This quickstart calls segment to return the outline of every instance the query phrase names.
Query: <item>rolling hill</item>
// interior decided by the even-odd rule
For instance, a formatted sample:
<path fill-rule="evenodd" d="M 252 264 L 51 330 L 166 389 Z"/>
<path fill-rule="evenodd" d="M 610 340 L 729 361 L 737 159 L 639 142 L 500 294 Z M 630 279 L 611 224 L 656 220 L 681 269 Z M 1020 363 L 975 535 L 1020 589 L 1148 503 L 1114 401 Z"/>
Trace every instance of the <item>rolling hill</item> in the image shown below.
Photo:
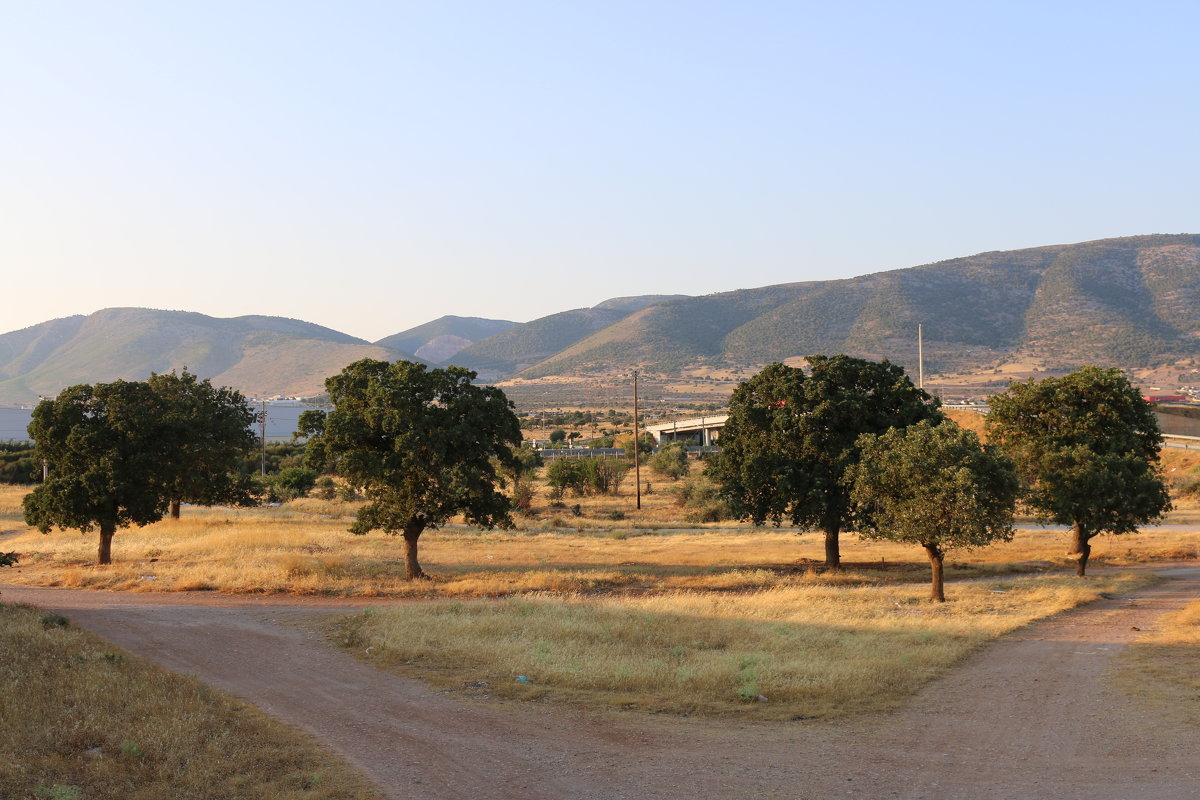
<path fill-rule="evenodd" d="M 1200 356 L 1200 234 L 1143 236 L 989 253 L 842 280 L 796 283 L 672 300 L 647 307 L 585 337 L 517 373 L 526 378 L 633 367 L 669 373 L 692 367 L 745 367 L 821 353 L 846 353 L 916 366 L 916 325 L 924 325 L 926 368 L 933 371 L 977 370 L 1016 360 L 1030 361 L 1052 369 L 1095 363 L 1140 367 Z"/>
<path fill-rule="evenodd" d="M 476 342 L 520 324 L 512 321 L 448 315 L 376 341 L 377 345 L 411 353 L 431 363 L 440 363 L 446 361 L 463 349 Z"/>
<path fill-rule="evenodd" d="M 486 381 L 508 376 L 556 354 L 593 332 L 600 331 L 632 314 L 657 303 L 668 302 L 684 297 L 683 295 L 646 295 L 610 299 L 590 308 L 580 308 L 557 313 L 516 326 L 471 345 L 453 356 L 449 361 L 476 371 Z"/>
<path fill-rule="evenodd" d="M 116 308 L 49 321 L 0 336 L 0 403 L 26 403 L 76 383 L 146 378 L 151 373 L 186 367 L 220 385 L 233 385 L 249 396 L 313 395 L 323 391 L 323 379 L 363 356 L 391 360 L 413 356 L 310 323 L 278 317 L 255 316 L 221 319 L 197 313 L 130 308 Z"/>
<path fill-rule="evenodd" d="M 549 377 L 578 378 L 639 367 L 662 377 L 715 369 L 745 371 L 776 360 L 794 360 L 817 352 L 888 358 L 913 370 L 916 365 L 916 327 L 923 324 L 926 371 L 993 373 L 1021 363 L 1029 370 L 1063 370 L 1087 363 L 1147 369 L 1171 365 L 1178 375 L 1193 369 L 1200 384 L 1200 234 L 1138 236 L 988 253 L 841 280 L 789 283 L 699 296 L 653 295 L 616 298 L 597 305 L 559 312 L 525 323 L 446 316 L 374 343 L 299 320 L 259 316 L 219 319 L 196 313 L 125 308 L 54 320 L 0 336 L 0 403 L 27 402 L 73 383 L 132 378 L 183 366 L 254 396 L 317 394 L 324 378 L 357 358 L 408 359 L 409 346 L 431 364 L 453 363 L 476 370 L 484 380 Z"/>

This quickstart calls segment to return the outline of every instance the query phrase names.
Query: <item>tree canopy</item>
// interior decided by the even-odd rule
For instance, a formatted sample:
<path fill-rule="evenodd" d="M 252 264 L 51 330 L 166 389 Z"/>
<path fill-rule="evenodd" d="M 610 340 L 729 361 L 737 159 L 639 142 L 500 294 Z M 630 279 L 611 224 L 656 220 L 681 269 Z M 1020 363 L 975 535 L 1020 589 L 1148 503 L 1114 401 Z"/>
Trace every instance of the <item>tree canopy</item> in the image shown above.
<path fill-rule="evenodd" d="M 854 507 L 844 475 L 859 459 L 857 440 L 863 434 L 877 434 L 924 420 L 941 420 L 936 401 L 914 385 L 898 365 L 837 355 L 808 357 L 809 373 L 777 362 L 735 388 L 730 403 L 730 414 L 720 438 L 722 452 L 711 461 L 708 473 L 719 482 L 735 516 L 761 524 L 769 520 L 778 526 L 785 519 L 795 526 L 824 530 L 826 565 L 840 567 L 839 532 L 854 520 Z"/>
<path fill-rule="evenodd" d="M 151 374 L 148 384 L 164 403 L 163 426 L 170 429 L 177 448 L 174 458 L 160 467 L 160 477 L 167 490 L 171 517 L 178 518 L 181 501 L 202 505 L 250 505 L 256 502 L 253 480 L 237 472 L 238 463 L 256 446 L 256 438 L 250 427 L 255 415 L 240 392 L 228 387 L 214 387 L 208 379 L 201 380 L 185 369 L 180 373 Z"/>
<path fill-rule="evenodd" d="M 24 499 L 25 520 L 45 533 L 54 527 L 73 528 L 86 532 L 99 528 L 98 564 L 111 564 L 111 540 L 117 528 L 156 522 L 163 517 L 170 492 L 165 466 L 176 460 L 179 445 L 177 428 L 164 424 L 167 403 L 145 382 L 118 381 L 107 384 L 70 386 L 53 399 L 43 400 L 35 407 L 28 430 L 36 445 L 36 457 L 48 463 L 48 477 Z"/>
<path fill-rule="evenodd" d="M 513 469 L 514 450 L 521 442 L 519 423 L 507 398 L 499 388 L 473 385 L 475 373 L 458 367 L 430 369 L 421 364 L 404 361 L 392 363 L 363 358 L 325 381 L 333 411 L 308 411 L 301 415 L 298 434 L 308 437 L 307 451 L 310 464 L 329 467 L 370 501 L 358 511 L 350 532 L 361 534 L 378 529 L 390 534 L 403 534 L 407 578 L 424 577 L 418 560 L 417 543 L 421 533 L 461 513 L 469 523 L 488 527 L 511 525 L 511 501 L 498 487 L 504 469 Z"/>
<path fill-rule="evenodd" d="M 1016 464 L 1023 481 L 1029 486 L 1027 501 L 1043 520 L 1072 526 L 1072 553 L 1078 554 L 1077 573 L 1084 576 L 1091 550 L 1090 539 L 1100 533 L 1129 534 L 1171 509 L 1168 493 L 1158 464 L 1162 437 L 1151 407 L 1119 369 L 1088 366 L 1062 377 L 1014 384 L 1004 393 L 991 397 L 987 426 L 988 439 L 1000 447 Z"/>
<path fill-rule="evenodd" d="M 943 561 L 947 549 L 984 546 L 992 542 L 1011 539 L 1013 514 L 1020 487 L 1014 465 L 994 448 L 982 447 L 976 434 L 949 422 L 935 424 L 926 421 L 904 428 L 895 428 L 877 436 L 868 434 L 860 438 L 861 460 L 847 472 L 852 501 L 860 511 L 858 530 L 864 537 L 917 544 L 925 549 L 931 564 L 931 596 L 934 601 L 944 602 Z"/>

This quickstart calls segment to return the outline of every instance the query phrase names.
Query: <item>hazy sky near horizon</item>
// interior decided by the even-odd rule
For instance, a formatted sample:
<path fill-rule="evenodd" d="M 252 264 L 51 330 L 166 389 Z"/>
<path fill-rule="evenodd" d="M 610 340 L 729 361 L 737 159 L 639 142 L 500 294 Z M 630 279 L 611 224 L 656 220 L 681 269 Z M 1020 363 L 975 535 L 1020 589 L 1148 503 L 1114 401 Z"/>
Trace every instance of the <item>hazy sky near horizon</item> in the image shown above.
<path fill-rule="evenodd" d="M 652 293 L 697 294 L 784 282 L 845 277 L 981 252 L 1145 233 L 1199 232 L 1200 59 L 1195 47 L 1200 5 L 1193 2 L 558 2 L 75 2 L 0 0 L 0 256 L 4 301 L 0 332 L 115 305 L 178 309 L 220 316 L 267 314 L 306 319 L 373 341 L 445 314 L 525 320 L 619 296 Z"/>

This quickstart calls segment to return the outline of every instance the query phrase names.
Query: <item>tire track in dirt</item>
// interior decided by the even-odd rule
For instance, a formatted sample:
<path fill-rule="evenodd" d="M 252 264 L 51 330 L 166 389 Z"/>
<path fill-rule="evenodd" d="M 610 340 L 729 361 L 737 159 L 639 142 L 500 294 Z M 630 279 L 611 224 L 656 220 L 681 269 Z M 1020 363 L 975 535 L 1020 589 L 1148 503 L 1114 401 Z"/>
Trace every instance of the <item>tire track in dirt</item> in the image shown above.
<path fill-rule="evenodd" d="M 119 593 L 4 586 L 2 598 L 61 610 L 79 624 L 165 667 L 196 676 L 310 732 L 376 781 L 390 798 L 603 799 L 670 798 L 701 794 L 719 798 L 1085 798 L 1096 800 L 1196 798 L 1200 771 L 1193 730 L 1181 728 L 1106 688 L 1104 678 L 1115 654 L 1161 615 L 1198 597 L 1200 567 L 1176 567 L 1162 585 L 1138 592 L 1135 600 L 1104 600 L 1020 630 L 980 652 L 947 677 L 928 686 L 900 713 L 836 723 L 746 723 L 620 713 L 594 713 L 534 704 L 507 703 L 490 706 L 461 702 L 431 690 L 423 683 L 378 670 L 331 646 L 305 624 L 337 611 L 376 603 L 215 595 L 211 593 Z"/>

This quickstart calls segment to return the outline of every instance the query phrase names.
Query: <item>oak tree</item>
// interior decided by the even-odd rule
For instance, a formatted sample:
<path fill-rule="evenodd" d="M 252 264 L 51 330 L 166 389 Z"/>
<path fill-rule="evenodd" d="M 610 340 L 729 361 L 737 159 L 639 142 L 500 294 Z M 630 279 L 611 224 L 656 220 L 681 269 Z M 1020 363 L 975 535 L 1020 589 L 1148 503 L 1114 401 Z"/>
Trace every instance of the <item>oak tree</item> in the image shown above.
<path fill-rule="evenodd" d="M 941 417 L 935 400 L 912 384 L 902 368 L 887 361 L 877 362 L 841 355 L 808 357 L 809 372 L 774 362 L 735 389 L 730 402 L 730 414 L 720 438 L 722 450 L 710 463 L 708 472 L 721 486 L 735 516 L 761 525 L 768 520 L 779 526 L 784 519 L 797 526 L 822 530 L 825 534 L 825 564 L 830 567 L 840 567 L 839 532 L 854 520 L 854 505 L 843 476 L 859 460 L 858 437 Z"/>
<path fill-rule="evenodd" d="M 111 564 L 111 541 L 117 528 L 152 523 L 163 518 L 169 493 L 164 466 L 170 464 L 179 450 L 175 431 L 164 423 L 166 403 L 146 382 L 117 381 L 109 384 L 78 385 L 67 388 L 55 398 L 43 400 L 35 407 L 28 430 L 35 443 L 36 457 L 46 463 L 49 476 L 24 499 L 25 520 L 46 534 L 53 527 L 78 529 L 83 532 L 99 529 L 98 564 Z"/>
<path fill-rule="evenodd" d="M 486 527 L 511 526 L 511 501 L 499 488 L 503 470 L 512 467 L 513 451 L 521 442 L 519 423 L 505 394 L 496 387 L 473 385 L 475 373 L 455 366 L 435 370 L 418 363 L 400 361 L 393 363 L 363 358 L 325 381 L 333 411 L 308 411 L 300 416 L 298 435 L 308 436 L 307 453 L 310 465 L 328 467 L 365 495 L 368 503 L 359 509 L 351 533 L 362 534 L 378 529 L 403 536 L 407 579 L 425 577 L 418 560 L 418 539 L 425 529 L 438 527 L 459 513 L 470 523 Z"/>
<path fill-rule="evenodd" d="M 1088 366 L 1062 377 L 1013 384 L 1006 392 L 992 397 L 986 427 L 988 438 L 1012 458 L 1028 488 L 1027 502 L 1042 520 L 1072 526 L 1071 553 L 1077 555 L 1077 575 L 1085 575 L 1093 536 L 1102 533 L 1122 534 L 1135 532 L 1170 509 L 1168 492 L 1158 463 L 1162 439 L 1152 408 L 1119 369 Z"/>
<path fill-rule="evenodd" d="M 924 421 L 905 428 L 894 428 L 878 436 L 867 434 L 858 440 L 862 460 L 846 473 L 852 501 L 859 510 L 858 532 L 864 537 L 917 544 L 924 548 L 931 564 L 931 599 L 944 603 L 943 564 L 946 551 L 953 548 L 970 548 L 1012 539 L 1012 519 L 1020 487 L 1014 465 L 993 447 L 982 447 L 976 434 L 947 421 L 937 425 Z"/>
<path fill-rule="evenodd" d="M 178 449 L 171 461 L 160 466 L 160 477 L 167 487 L 170 517 L 179 519 L 181 502 L 203 505 L 252 505 L 257 502 L 254 483 L 248 475 L 239 474 L 238 467 L 243 458 L 255 448 L 257 440 L 250 426 L 255 416 L 240 391 L 227 387 L 214 387 L 208 379 L 201 380 L 185 369 L 180 373 L 151 374 L 148 384 L 164 403 L 163 425 L 170 428 Z"/>

